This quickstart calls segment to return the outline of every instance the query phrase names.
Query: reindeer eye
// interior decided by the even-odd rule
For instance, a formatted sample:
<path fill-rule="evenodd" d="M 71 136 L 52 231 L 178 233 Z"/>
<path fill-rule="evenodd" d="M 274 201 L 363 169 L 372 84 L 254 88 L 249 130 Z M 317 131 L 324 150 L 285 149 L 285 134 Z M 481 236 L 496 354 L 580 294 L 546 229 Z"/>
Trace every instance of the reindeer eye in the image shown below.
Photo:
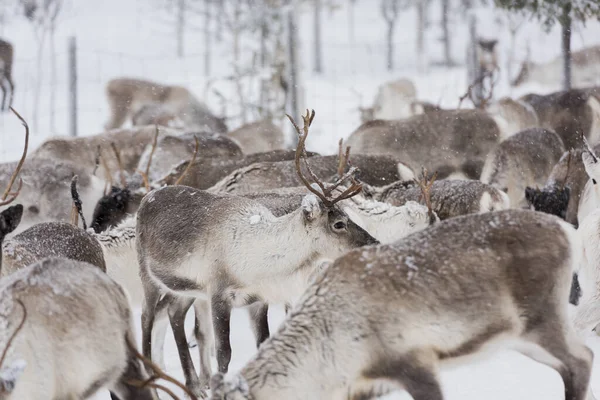
<path fill-rule="evenodd" d="M 333 226 L 334 230 L 340 231 L 346 229 L 346 223 L 342 221 L 337 221 Z"/>

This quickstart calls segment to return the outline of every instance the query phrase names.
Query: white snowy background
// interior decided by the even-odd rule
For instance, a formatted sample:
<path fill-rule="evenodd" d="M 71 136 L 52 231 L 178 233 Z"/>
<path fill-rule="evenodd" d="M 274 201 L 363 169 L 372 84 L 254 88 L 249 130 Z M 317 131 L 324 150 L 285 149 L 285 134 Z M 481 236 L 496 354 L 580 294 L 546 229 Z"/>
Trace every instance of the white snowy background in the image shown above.
<path fill-rule="evenodd" d="M 159 22 L 162 13 L 150 0 L 71 0 L 60 16 L 56 36 L 58 74 L 54 130 L 50 123 L 50 90 L 48 60 L 43 61 L 39 117 L 31 138 L 32 149 L 49 136 L 68 134 L 67 37 L 75 35 L 78 43 L 79 115 L 79 135 L 98 134 L 109 115 L 103 87 L 109 79 L 120 76 L 142 77 L 166 83 L 184 85 L 202 99 L 207 80 L 230 73 L 231 49 L 227 39 L 215 44 L 212 60 L 213 76 L 203 76 L 203 39 L 201 31 L 186 33 L 185 57 L 176 58 L 174 29 Z M 323 10 L 323 74 L 312 74 L 312 12 L 306 7 L 300 9 L 298 20 L 304 106 L 318 111 L 308 143 L 309 149 L 332 154 L 339 138 L 348 136 L 359 123 L 358 105 L 369 106 L 379 84 L 391 79 L 408 76 L 416 83 L 418 98 L 449 108 L 456 107 L 467 86 L 464 62 L 468 37 L 468 24 L 464 14 L 455 11 L 450 17 L 453 59 L 460 64 L 452 69 L 433 67 L 418 69 L 416 54 L 416 12 L 414 8 L 401 12 L 395 34 L 395 71 L 387 72 L 385 58 L 385 26 L 377 0 L 357 0 L 353 10 L 355 25 L 354 40 L 349 39 L 350 9 L 346 0 L 338 0 L 339 8 L 332 12 Z M 443 368 L 441 375 L 444 392 L 448 400 L 470 399 L 505 400 L 563 399 L 563 383 L 555 371 L 512 351 L 502 350 L 469 362 Z M 37 77 L 35 53 L 36 44 L 31 26 L 22 19 L 12 18 L 0 26 L 0 34 L 15 45 L 14 75 L 16 90 L 14 106 L 31 124 Z M 499 39 L 499 55 L 502 74 L 495 96 L 517 96 L 530 92 L 546 93 L 559 89 L 559 82 L 554 86 L 527 85 L 514 89 L 509 88 L 505 65 L 510 44 L 505 14 L 488 8 L 480 8 L 475 11 L 479 20 L 478 31 L 482 37 Z M 546 34 L 537 21 L 531 20 L 519 31 L 514 51 L 516 61 L 524 60 L 528 43 L 533 61 L 546 62 L 560 54 L 560 33 L 558 27 Z M 233 354 L 229 372 L 237 372 L 255 353 L 254 339 L 245 310 L 234 310 L 231 330 Z M 13 115 L 0 113 L 0 161 L 18 160 L 22 144 L 22 127 Z M 440 9 L 437 1 L 430 8 L 431 24 L 425 35 L 427 56 L 432 63 L 442 59 L 441 31 L 439 27 Z M 571 47 L 575 50 L 600 42 L 600 23 L 591 20 L 584 27 L 580 24 L 574 28 Z M 172 336 L 169 331 L 166 344 L 166 371 L 182 379 L 178 357 Z M 273 306 L 270 315 L 272 333 L 284 317 L 282 309 Z M 592 386 L 600 397 L 600 374 L 597 361 L 595 366 Z M 587 341 L 600 359 L 600 338 L 591 335 Z M 209 96 L 205 99 L 215 112 L 221 111 L 218 99 Z M 385 397 L 389 399 L 410 399 L 406 393 L 399 393 Z M 94 399 L 108 399 L 107 393 L 100 393 Z M 190 329 L 193 323 L 191 312 L 186 323 Z M 139 306 L 136 311 L 139 334 Z M 512 69 L 515 75 L 519 66 L 515 64 Z M 197 362 L 197 351 L 193 349 L 193 356 Z"/>

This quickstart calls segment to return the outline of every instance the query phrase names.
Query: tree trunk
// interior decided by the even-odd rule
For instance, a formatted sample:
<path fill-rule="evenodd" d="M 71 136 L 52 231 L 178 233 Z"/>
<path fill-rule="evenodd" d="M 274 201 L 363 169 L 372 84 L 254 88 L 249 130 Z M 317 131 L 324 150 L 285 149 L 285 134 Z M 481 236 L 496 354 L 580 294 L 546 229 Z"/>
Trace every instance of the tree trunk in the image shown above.
<path fill-rule="evenodd" d="M 210 6 L 211 0 L 205 0 L 205 12 L 204 35 L 205 42 L 204 57 L 204 68 L 205 76 L 209 77 L 211 73 L 211 32 L 210 30 L 211 10 Z"/>
<path fill-rule="evenodd" d="M 418 20 L 417 27 L 417 41 L 416 45 L 418 65 L 419 69 L 425 68 L 425 37 L 424 39 L 426 29 L 425 25 L 426 21 L 426 0 L 419 0 L 417 4 L 417 16 Z"/>
<path fill-rule="evenodd" d="M 563 10 L 563 14 L 561 22 L 562 32 L 562 47 L 563 69 L 563 80 L 562 82 L 563 90 L 567 90 L 571 89 L 572 84 L 571 55 L 571 21 L 570 10 L 568 6 Z"/>
<path fill-rule="evenodd" d="M 50 32 L 50 98 L 50 130 L 54 135 L 56 132 L 56 120 L 55 116 L 56 112 L 56 92 L 57 72 L 56 61 L 55 38 L 55 23 L 51 21 Z"/>
<path fill-rule="evenodd" d="M 314 0 L 314 73 L 323 73 L 322 62 L 322 54 L 321 27 L 321 0 Z"/>
<path fill-rule="evenodd" d="M 349 42 L 352 47 L 355 43 L 355 29 L 354 14 L 354 10 L 355 0 L 349 0 L 348 11 L 348 26 Z"/>
<path fill-rule="evenodd" d="M 451 58 L 451 47 L 449 27 L 448 19 L 449 9 L 449 0 L 442 0 L 442 10 L 441 21 L 443 36 L 442 40 L 444 49 L 444 65 L 447 67 L 453 66 L 453 62 Z"/>
<path fill-rule="evenodd" d="M 178 0 L 177 11 L 177 25 L 176 29 L 177 29 L 176 33 L 177 37 L 176 36 L 177 44 L 177 57 L 181 59 L 184 55 L 184 38 L 185 16 L 185 0 Z"/>
<path fill-rule="evenodd" d="M 392 71 L 394 68 L 394 47 L 393 40 L 395 24 L 395 20 L 391 20 L 393 21 L 388 21 L 387 40 L 387 67 L 388 71 Z"/>
<path fill-rule="evenodd" d="M 43 74 L 42 73 L 44 69 L 43 66 L 43 60 L 44 46 L 46 38 L 47 30 L 45 26 L 41 26 L 38 28 L 42 31 L 38 33 L 37 41 L 38 40 L 36 53 L 37 57 L 36 62 L 37 76 L 35 89 L 34 94 L 33 117 L 33 127 L 34 131 L 37 131 L 39 126 L 39 106 L 41 94 L 41 90 Z"/>

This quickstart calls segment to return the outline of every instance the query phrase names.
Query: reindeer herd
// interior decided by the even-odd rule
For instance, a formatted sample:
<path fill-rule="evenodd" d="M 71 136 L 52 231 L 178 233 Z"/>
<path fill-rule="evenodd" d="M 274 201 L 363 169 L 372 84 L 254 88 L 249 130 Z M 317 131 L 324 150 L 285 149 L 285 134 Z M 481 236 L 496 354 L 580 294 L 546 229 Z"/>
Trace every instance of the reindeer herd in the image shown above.
<path fill-rule="evenodd" d="M 29 127 L 15 110 L 25 127 L 24 150 L 20 162 L 0 164 L 0 227 L 0 399 L 85 399 L 105 389 L 117 400 L 157 399 L 160 391 L 176 398 L 171 385 L 177 385 L 190 399 L 232 400 L 251 399 L 371 399 L 404 389 L 416 400 L 442 400 L 439 370 L 446 362 L 500 347 L 513 349 L 558 371 L 564 382 L 566 400 L 592 399 L 590 380 L 593 356 L 582 340 L 600 324 L 600 123 L 599 90 L 594 87 L 490 102 L 482 109 L 441 109 L 416 100 L 416 91 L 407 80 L 380 90 L 374 114 L 362 113 L 364 121 L 333 156 L 306 151 L 306 143 L 316 113 L 307 111 L 298 122 L 289 117 L 298 144 L 289 149 L 281 128 L 269 121 L 256 121 L 232 131 L 186 88 L 124 78 L 110 81 L 106 90 L 111 112 L 106 133 L 77 138 L 51 138 L 29 152 Z M 247 308 L 257 348 L 255 356 L 235 376 L 226 376 L 232 356 L 230 337 L 232 308 Z M 164 346 L 167 327 L 171 327 L 185 380 L 182 384 L 165 373 Z M 287 318 L 273 335 L 266 318 L 272 305 L 284 305 Z M 132 310 L 141 306 L 141 352 L 137 343 Z M 403 104 L 389 103 L 389 92 L 407 89 Z M 186 332 L 183 321 L 191 308 L 195 318 L 193 332 Z M 199 358 L 197 371 L 190 348 L 196 346 Z M 214 354 L 218 370 L 213 374 L 211 360 Z"/>

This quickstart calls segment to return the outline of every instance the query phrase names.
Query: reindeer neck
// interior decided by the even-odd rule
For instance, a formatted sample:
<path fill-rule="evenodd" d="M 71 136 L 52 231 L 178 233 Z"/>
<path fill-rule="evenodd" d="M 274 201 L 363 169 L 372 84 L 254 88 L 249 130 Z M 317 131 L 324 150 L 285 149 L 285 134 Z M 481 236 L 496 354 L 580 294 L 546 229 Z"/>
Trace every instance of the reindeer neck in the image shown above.
<path fill-rule="evenodd" d="M 273 274 L 272 265 L 278 265 L 277 271 L 286 277 L 291 273 L 304 269 L 314 264 L 319 255 L 315 248 L 316 234 L 313 227 L 305 223 L 302 209 L 298 209 L 293 212 L 264 222 L 260 221 L 254 225 L 250 224 L 247 228 L 247 234 L 261 243 L 255 243 L 261 250 L 257 260 L 247 259 L 249 263 L 264 265 L 270 267 L 264 271 Z M 259 218 L 258 214 L 250 218 Z M 263 219 L 268 216 L 259 216 Z"/>

